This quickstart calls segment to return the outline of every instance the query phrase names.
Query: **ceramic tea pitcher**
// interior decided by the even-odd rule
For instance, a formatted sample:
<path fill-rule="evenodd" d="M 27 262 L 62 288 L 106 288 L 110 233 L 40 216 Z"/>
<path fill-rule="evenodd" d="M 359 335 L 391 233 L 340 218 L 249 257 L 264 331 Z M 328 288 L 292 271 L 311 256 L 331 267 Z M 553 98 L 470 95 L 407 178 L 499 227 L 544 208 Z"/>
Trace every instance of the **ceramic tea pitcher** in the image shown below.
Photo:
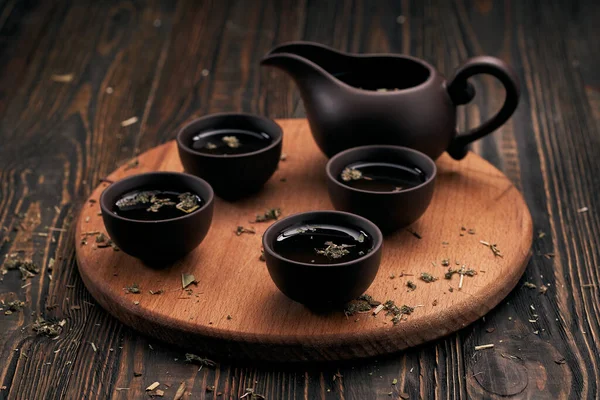
<path fill-rule="evenodd" d="M 515 74 L 509 66 L 497 58 L 482 56 L 469 59 L 457 71 L 454 77 L 448 81 L 427 62 L 410 56 L 387 54 L 350 54 L 334 50 L 325 46 L 308 42 L 291 42 L 276 47 L 263 58 L 261 64 L 280 68 L 291 76 L 299 87 L 313 136 L 321 150 L 329 157 L 345 149 L 364 145 L 379 144 L 400 145 L 416 149 L 436 159 L 446 150 L 454 159 L 462 159 L 467 153 L 469 144 L 499 128 L 512 114 L 517 107 L 519 96 L 519 87 Z M 490 74 L 500 80 L 506 91 L 506 98 L 500 111 L 485 123 L 465 133 L 456 134 L 456 106 L 466 104 L 474 98 L 475 90 L 467 79 L 476 74 Z"/>

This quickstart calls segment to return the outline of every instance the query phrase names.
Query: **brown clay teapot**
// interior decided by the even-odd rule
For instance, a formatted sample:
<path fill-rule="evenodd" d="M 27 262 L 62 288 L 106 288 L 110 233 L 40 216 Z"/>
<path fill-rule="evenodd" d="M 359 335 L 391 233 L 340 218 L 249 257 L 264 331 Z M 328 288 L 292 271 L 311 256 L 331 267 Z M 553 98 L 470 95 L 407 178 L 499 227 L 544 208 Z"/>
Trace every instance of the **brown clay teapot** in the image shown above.
<path fill-rule="evenodd" d="M 468 59 L 449 82 L 427 62 L 410 56 L 387 54 L 350 54 L 334 50 L 325 46 L 308 42 L 290 42 L 274 48 L 262 59 L 261 64 L 278 67 L 292 76 L 300 90 L 313 136 L 321 150 L 329 157 L 345 149 L 364 145 L 383 144 L 406 146 L 421 151 L 436 160 L 445 150 L 455 159 L 462 159 L 467 153 L 469 144 L 499 128 L 512 114 L 517 107 L 519 96 L 519 86 L 515 74 L 509 66 L 499 59 L 487 56 Z M 467 81 L 469 77 L 481 73 L 493 75 L 504 85 L 506 92 L 504 104 L 498 113 L 482 125 L 459 136 L 456 131 L 456 106 L 468 103 L 475 95 L 474 87 Z"/>

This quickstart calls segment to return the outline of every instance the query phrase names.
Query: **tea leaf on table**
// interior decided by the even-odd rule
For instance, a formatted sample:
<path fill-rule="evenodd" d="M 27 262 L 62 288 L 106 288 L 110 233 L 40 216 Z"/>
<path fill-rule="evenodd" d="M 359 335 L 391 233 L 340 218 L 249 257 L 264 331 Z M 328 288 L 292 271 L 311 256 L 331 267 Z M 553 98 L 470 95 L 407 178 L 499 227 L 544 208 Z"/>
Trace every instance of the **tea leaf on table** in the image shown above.
<path fill-rule="evenodd" d="M 248 396 L 251 396 L 247 398 L 249 399 L 252 400 L 266 400 L 266 397 L 263 395 L 255 393 L 253 388 L 246 388 L 246 393 L 240 397 L 240 399 L 245 398 Z"/>
<path fill-rule="evenodd" d="M 412 291 L 413 291 L 417 288 L 416 284 L 414 284 L 410 279 L 408 282 L 407 280 L 406 286 Z"/>
<path fill-rule="evenodd" d="M 257 214 L 254 222 L 265 222 L 271 220 L 277 220 L 281 214 L 281 209 L 279 208 L 272 208 L 265 211 L 265 213 L 261 215 Z"/>
<path fill-rule="evenodd" d="M 436 281 L 438 278 L 433 277 L 431 274 L 424 272 L 422 272 L 420 278 L 422 280 L 425 282 L 430 283 Z"/>
<path fill-rule="evenodd" d="M 261 253 L 259 257 L 259 261 L 265 262 L 264 249 L 261 248 Z"/>
<path fill-rule="evenodd" d="M 54 337 L 59 335 L 62 331 L 62 329 L 66 323 L 66 320 L 63 319 L 58 321 L 52 322 L 39 317 L 36 322 L 32 325 L 32 329 L 39 335 L 45 335 L 50 337 Z"/>
<path fill-rule="evenodd" d="M 4 313 L 5 315 L 9 315 L 13 313 L 13 312 L 17 312 L 21 310 L 25 305 L 25 302 L 24 302 L 17 299 L 13 301 L 11 301 L 6 303 L 7 309 Z"/>
<path fill-rule="evenodd" d="M 126 171 L 130 169 L 137 168 L 139 165 L 139 161 L 136 157 L 135 159 L 130 160 L 126 165 L 124 169 Z"/>
<path fill-rule="evenodd" d="M 187 287 L 193 283 L 197 283 L 193 274 L 187 274 L 183 273 L 182 276 L 182 289 L 186 289 Z"/>
<path fill-rule="evenodd" d="M 254 234 L 257 232 L 252 228 L 246 228 L 242 226 L 237 226 L 237 227 L 235 232 L 238 237 L 244 233 L 250 234 Z"/>
<path fill-rule="evenodd" d="M 140 289 L 138 284 L 136 283 L 131 284 L 133 285 L 124 288 L 125 292 L 127 293 L 134 294 L 138 294 L 140 293 Z"/>
<path fill-rule="evenodd" d="M 185 356 L 186 360 L 184 361 L 191 363 L 195 363 L 209 367 L 215 367 L 216 363 L 213 361 L 207 358 L 203 358 L 194 354 L 190 353 L 186 353 Z"/>

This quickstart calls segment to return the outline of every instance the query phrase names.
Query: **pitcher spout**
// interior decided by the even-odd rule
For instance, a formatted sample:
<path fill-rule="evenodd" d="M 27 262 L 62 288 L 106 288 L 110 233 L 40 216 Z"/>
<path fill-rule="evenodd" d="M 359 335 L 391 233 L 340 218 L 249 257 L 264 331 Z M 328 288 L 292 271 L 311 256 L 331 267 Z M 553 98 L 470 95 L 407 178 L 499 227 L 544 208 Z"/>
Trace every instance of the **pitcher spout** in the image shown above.
<path fill-rule="evenodd" d="M 305 94 L 319 87 L 319 90 L 333 90 L 336 86 L 331 77 L 325 70 L 316 64 L 305 58 L 296 54 L 286 53 L 271 52 L 264 57 L 261 61 L 261 65 L 275 67 L 283 71 L 292 77 L 298 86 L 301 92 Z"/>

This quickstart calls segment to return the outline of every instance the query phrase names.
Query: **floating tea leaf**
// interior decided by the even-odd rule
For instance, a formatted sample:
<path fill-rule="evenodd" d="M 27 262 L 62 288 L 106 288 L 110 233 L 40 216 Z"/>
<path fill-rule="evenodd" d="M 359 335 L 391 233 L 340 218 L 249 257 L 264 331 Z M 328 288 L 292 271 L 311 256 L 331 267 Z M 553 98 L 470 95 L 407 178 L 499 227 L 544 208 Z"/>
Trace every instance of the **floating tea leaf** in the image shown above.
<path fill-rule="evenodd" d="M 191 140 L 190 147 L 194 150 L 203 154 L 218 155 L 224 155 L 222 156 L 250 153 L 264 148 L 271 144 L 273 140 L 269 135 L 264 132 L 256 132 L 248 130 L 236 129 L 221 129 L 217 130 L 212 130 L 202 131 L 196 134 Z"/>
<path fill-rule="evenodd" d="M 359 228 L 352 226 L 347 226 L 311 223 L 300 223 L 289 227 L 279 233 L 273 245 L 273 250 L 282 257 L 303 263 L 332 264 L 355 260 L 363 256 L 372 250 L 373 244 L 373 239 Z"/>
<path fill-rule="evenodd" d="M 342 171 L 341 175 L 341 179 L 345 182 L 348 182 L 352 180 L 358 180 L 362 178 L 363 176 L 361 171 L 357 169 L 353 168 L 346 168 Z"/>
<path fill-rule="evenodd" d="M 136 190 L 125 194 L 118 199 L 113 208 L 113 212 L 120 216 L 132 219 L 141 220 L 161 220 L 179 217 L 190 213 L 198 209 L 202 205 L 202 200 L 198 195 L 188 192 L 183 193 L 174 191 L 154 190 Z"/>
<path fill-rule="evenodd" d="M 418 168 L 412 165 L 405 165 L 381 162 L 356 162 L 346 167 L 340 175 L 341 182 L 346 185 L 356 189 L 381 192 L 396 192 L 418 186 L 427 181 L 427 176 Z"/>
<path fill-rule="evenodd" d="M 228 147 L 233 148 L 237 148 L 240 146 L 240 142 L 238 138 L 235 136 L 224 136 L 222 139 L 223 143 L 224 141 Z"/>

